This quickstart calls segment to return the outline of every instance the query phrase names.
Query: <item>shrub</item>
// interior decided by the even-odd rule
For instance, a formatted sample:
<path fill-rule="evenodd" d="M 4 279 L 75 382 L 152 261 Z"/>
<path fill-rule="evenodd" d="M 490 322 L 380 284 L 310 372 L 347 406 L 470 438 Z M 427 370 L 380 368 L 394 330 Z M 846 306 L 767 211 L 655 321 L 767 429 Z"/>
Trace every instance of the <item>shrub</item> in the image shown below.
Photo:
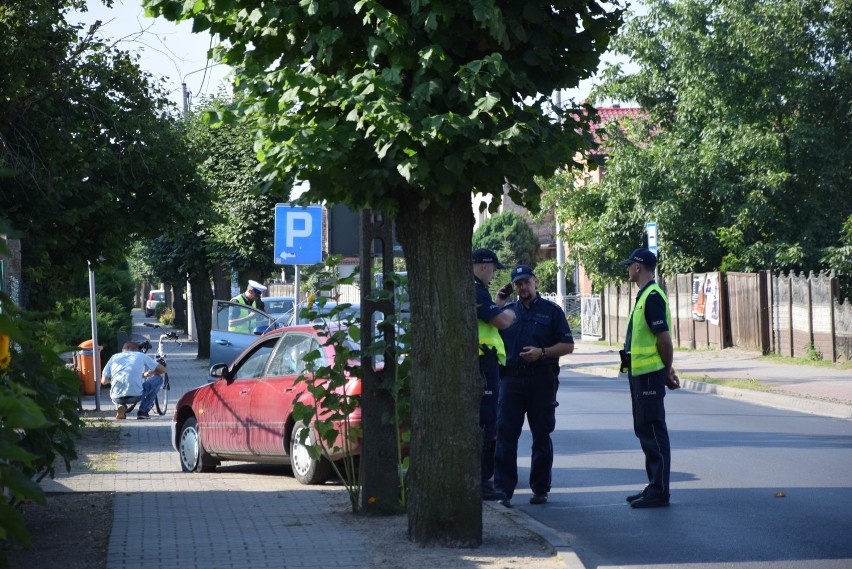
<path fill-rule="evenodd" d="M 45 332 L 67 347 L 75 347 L 84 341 L 92 338 L 91 325 L 91 315 L 90 302 L 88 298 L 76 298 L 56 305 L 56 315 L 47 318 L 44 322 Z M 102 358 L 103 362 L 118 350 L 117 343 L 118 331 L 123 330 L 129 333 L 132 327 L 132 318 L 129 310 L 125 308 L 117 299 L 96 294 L 98 342 L 103 347 Z"/>
<path fill-rule="evenodd" d="M 47 476 L 54 477 L 57 458 L 64 460 L 66 469 L 70 470 L 70 463 L 76 456 L 73 438 L 79 437 L 81 426 L 78 408 L 79 385 L 74 373 L 66 368 L 58 355 L 65 349 L 43 324 L 46 315 L 42 313 L 20 313 L 5 294 L 0 297 L 0 333 L 11 338 L 11 348 L 7 365 L 0 370 L 0 408 L 3 419 L 0 429 L 0 475 L 7 498 L 0 501 L 0 540 L 10 536 L 25 545 L 30 542 L 18 506 L 27 499 L 42 504 L 46 503 L 46 497 L 37 483 Z M 0 551 L 0 565 L 4 565 L 3 553 Z"/>
<path fill-rule="evenodd" d="M 155 316 L 160 323 L 166 326 L 173 327 L 175 322 L 175 313 L 173 309 L 165 307 L 164 303 L 158 303 L 155 310 Z"/>

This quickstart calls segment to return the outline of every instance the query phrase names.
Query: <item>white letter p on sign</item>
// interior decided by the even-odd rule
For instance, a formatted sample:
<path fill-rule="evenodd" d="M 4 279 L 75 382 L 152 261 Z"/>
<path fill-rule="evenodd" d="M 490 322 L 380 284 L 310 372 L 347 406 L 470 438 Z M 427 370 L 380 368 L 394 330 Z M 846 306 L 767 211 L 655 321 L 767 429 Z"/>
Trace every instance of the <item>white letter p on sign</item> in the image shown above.
<path fill-rule="evenodd" d="M 293 248 L 294 238 L 302 238 L 309 237 L 312 232 L 312 220 L 311 215 L 307 212 L 286 212 L 286 248 Z M 296 221 L 302 221 L 304 226 L 299 229 L 296 228 Z"/>

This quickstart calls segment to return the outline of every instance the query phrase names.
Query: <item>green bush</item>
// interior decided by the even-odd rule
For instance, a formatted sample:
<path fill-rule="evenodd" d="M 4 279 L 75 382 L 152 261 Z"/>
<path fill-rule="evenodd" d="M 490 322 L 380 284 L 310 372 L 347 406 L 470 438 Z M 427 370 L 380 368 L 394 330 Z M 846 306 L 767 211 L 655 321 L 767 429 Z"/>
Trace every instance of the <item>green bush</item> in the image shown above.
<path fill-rule="evenodd" d="M 173 309 L 165 307 L 164 303 L 158 303 L 155 310 L 155 316 L 160 323 L 166 326 L 173 327 L 175 322 L 175 313 Z"/>
<path fill-rule="evenodd" d="M 57 305 L 56 309 L 57 315 L 44 321 L 44 325 L 46 332 L 60 343 L 70 347 L 75 347 L 84 341 L 92 338 L 90 302 L 88 298 L 76 298 Z M 118 350 L 117 342 L 118 332 L 122 330 L 129 334 L 132 328 L 132 318 L 129 310 L 117 299 L 96 294 L 98 343 L 104 348 L 101 357 L 104 362 Z"/>
<path fill-rule="evenodd" d="M 0 370 L 0 476 L 7 498 L 0 501 L 0 540 L 11 536 L 21 543 L 28 545 L 29 539 L 19 508 L 22 502 L 29 500 L 42 504 L 46 503 L 46 498 L 38 483 L 46 476 L 54 477 L 57 459 L 61 458 L 69 471 L 71 460 L 77 458 L 73 439 L 79 437 L 81 426 L 78 406 L 79 384 L 74 373 L 66 368 L 59 355 L 66 348 L 44 327 L 45 313 L 20 313 L 5 294 L 0 297 L 0 333 L 10 337 L 13 342 L 8 366 Z M 5 565 L 4 553 L 0 552 L 0 565 Z"/>
<path fill-rule="evenodd" d="M 549 259 L 538 264 L 535 268 L 535 274 L 539 282 L 537 289 L 540 292 L 557 292 L 556 280 L 558 271 L 558 266 L 555 259 Z M 566 279 L 566 293 L 575 290 L 573 280 L 569 274 L 565 274 Z"/>
<path fill-rule="evenodd" d="M 97 290 L 97 294 L 106 297 L 115 299 L 127 312 L 131 311 L 135 303 L 135 295 L 136 291 L 135 284 L 129 270 L 105 266 L 95 270 Z"/>
<path fill-rule="evenodd" d="M 498 256 L 501 262 L 510 268 L 518 264 L 527 264 L 535 268 L 537 261 L 540 244 L 538 238 L 523 217 L 513 212 L 504 212 L 486 219 L 473 234 L 472 243 L 472 249 L 485 247 L 494 251 Z"/>

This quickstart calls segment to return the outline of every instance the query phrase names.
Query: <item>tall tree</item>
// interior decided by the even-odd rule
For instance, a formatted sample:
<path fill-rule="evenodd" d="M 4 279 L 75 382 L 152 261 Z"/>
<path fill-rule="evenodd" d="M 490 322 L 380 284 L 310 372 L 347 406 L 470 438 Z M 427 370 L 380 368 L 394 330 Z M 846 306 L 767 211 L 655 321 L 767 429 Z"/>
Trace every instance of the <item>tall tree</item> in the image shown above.
<path fill-rule="evenodd" d="M 267 278 L 273 270 L 274 207 L 278 200 L 274 196 L 253 192 L 259 180 L 258 161 L 254 148 L 254 133 L 244 124 L 220 125 L 213 129 L 203 118 L 206 113 L 215 112 L 231 103 L 221 98 L 205 99 L 190 118 L 189 140 L 198 157 L 198 175 L 207 185 L 210 192 L 212 209 L 209 224 L 209 254 L 211 260 L 238 274 L 242 289 L 250 278 L 261 281 Z"/>
<path fill-rule="evenodd" d="M 852 175 L 852 4 L 846 0 L 768 0 L 760 2 L 741 0 L 648 0 L 647 15 L 631 19 L 613 45 L 640 69 L 632 75 L 623 75 L 618 66 L 610 68 L 596 96 L 636 102 L 647 112 L 646 117 L 606 129 L 608 160 L 601 186 L 566 192 L 567 218 L 574 220 L 568 238 L 582 250 L 587 269 L 606 276 L 620 256 L 642 243 L 645 221 L 657 221 L 661 230 L 661 261 L 666 272 L 676 271 L 843 268 L 831 253 L 852 210 L 849 194 Z"/>
<path fill-rule="evenodd" d="M 97 25 L 86 32 L 65 20 L 68 9 L 85 9 L 83 0 L 16 0 L 0 6 L 0 126 L 0 218 L 5 218 L 22 239 L 24 280 L 37 293 L 30 296 L 31 307 L 45 307 L 75 291 L 69 284 L 86 271 L 86 260 L 121 261 L 132 235 L 154 235 L 174 219 L 174 212 L 186 207 L 191 199 L 188 183 L 193 171 L 182 150 L 181 139 L 164 92 L 139 68 L 133 56 L 100 38 Z"/>
<path fill-rule="evenodd" d="M 304 198 L 378 209 L 393 216 L 408 264 L 413 344 L 412 389 L 411 494 L 409 502 L 409 535 L 415 542 L 475 546 L 482 540 L 477 412 L 480 394 L 477 380 L 474 301 L 473 288 L 459 285 L 469 273 L 473 219 L 470 198 L 474 190 L 500 197 L 504 182 L 512 183 L 511 200 L 535 211 L 541 192 L 533 176 L 554 171 L 590 140 L 577 114 L 546 111 L 546 99 L 553 90 L 573 87 L 596 70 L 600 57 L 621 20 L 620 3 L 569 0 L 510 2 L 494 0 L 411 0 L 388 4 L 374 0 L 344 0 L 256 3 L 187 3 L 180 0 L 143 0 L 149 9 L 170 19 L 192 18 L 196 30 L 208 29 L 224 41 L 216 53 L 238 69 L 237 88 L 243 91 L 240 107 L 260 135 L 255 147 L 262 164 L 263 190 L 286 196 L 295 177 L 311 182 Z"/>
<path fill-rule="evenodd" d="M 489 286 L 490 294 L 495 295 L 500 288 L 510 281 L 512 268 L 519 264 L 528 264 L 536 268 L 540 246 L 540 240 L 528 223 L 517 213 L 510 211 L 504 211 L 488 218 L 481 223 L 472 236 L 472 249 L 484 247 L 491 249 L 496 252 L 501 262 L 506 265 L 507 269 L 498 269 Z M 543 200 L 542 206 L 546 207 Z"/>

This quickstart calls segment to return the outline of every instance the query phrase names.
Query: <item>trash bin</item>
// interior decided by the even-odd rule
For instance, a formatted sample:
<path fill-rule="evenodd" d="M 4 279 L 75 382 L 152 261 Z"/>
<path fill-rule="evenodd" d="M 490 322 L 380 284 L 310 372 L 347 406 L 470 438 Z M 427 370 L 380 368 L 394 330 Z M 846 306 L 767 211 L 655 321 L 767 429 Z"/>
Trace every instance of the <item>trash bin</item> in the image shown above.
<path fill-rule="evenodd" d="M 80 383 L 81 393 L 85 395 L 93 395 L 96 393 L 95 388 L 95 377 L 93 344 L 93 340 L 91 339 L 82 342 L 78 347 L 82 349 L 77 352 L 77 376 Z M 98 355 L 104 346 L 98 346 Z"/>

